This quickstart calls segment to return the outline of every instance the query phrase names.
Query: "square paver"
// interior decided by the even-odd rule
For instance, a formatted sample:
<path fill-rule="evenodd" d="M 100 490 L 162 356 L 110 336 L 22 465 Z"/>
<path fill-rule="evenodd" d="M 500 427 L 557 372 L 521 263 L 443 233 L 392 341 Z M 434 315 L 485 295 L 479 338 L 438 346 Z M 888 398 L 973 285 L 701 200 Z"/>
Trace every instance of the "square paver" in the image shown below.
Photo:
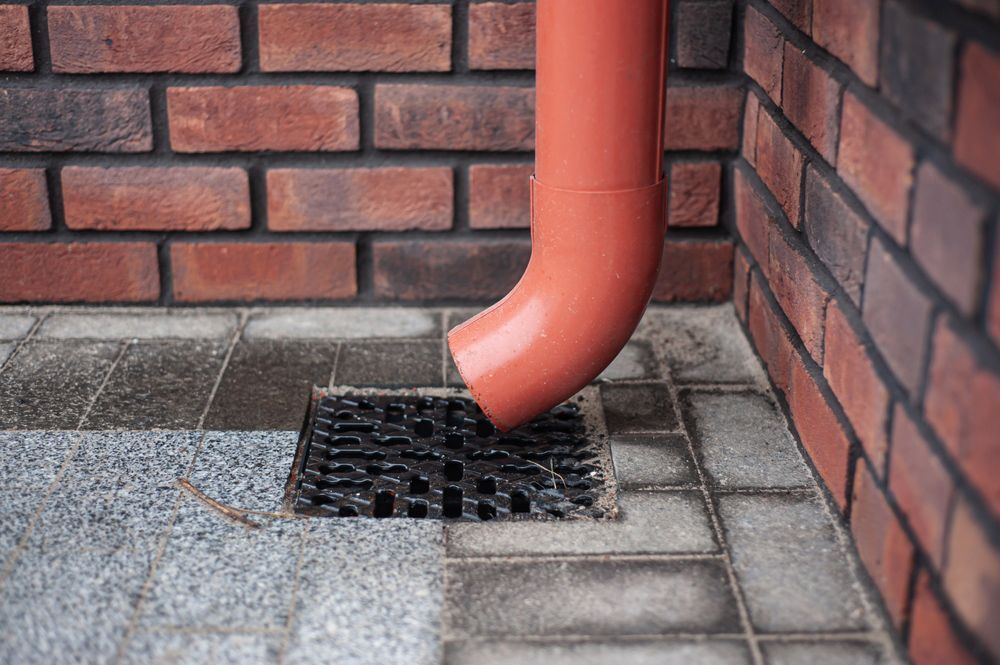
<path fill-rule="evenodd" d="M 26 314 L 5 313 L 0 315 L 0 340 L 19 340 L 26 336 L 35 324 L 37 317 Z"/>
<path fill-rule="evenodd" d="M 620 642 L 507 642 L 490 640 L 447 643 L 445 651 L 445 665 L 523 665 L 527 664 L 564 665 L 606 665 L 615 663 L 623 665 L 750 665 L 751 661 L 748 647 L 741 641 L 632 640 Z"/>
<path fill-rule="evenodd" d="M 444 380 L 442 346 L 441 341 L 418 340 L 405 342 L 347 342 L 342 345 L 334 379 L 337 384 L 355 386 L 401 387 L 420 386 L 441 386 Z"/>
<path fill-rule="evenodd" d="M 190 478 L 192 484 L 207 495 L 224 504 L 244 509 L 276 512 L 281 510 L 286 486 L 298 441 L 298 432 L 252 432 L 228 431 L 224 432 L 207 432 Z"/>
<path fill-rule="evenodd" d="M 619 487 L 626 489 L 698 485 L 699 479 L 690 453 L 687 438 L 679 434 L 638 434 L 612 437 L 610 444 L 615 473 Z"/>
<path fill-rule="evenodd" d="M 603 403 L 608 433 L 613 435 L 627 433 L 665 431 L 675 431 L 678 427 L 672 400 L 665 383 L 635 383 L 633 384 L 603 384 L 600 391 Z"/>
<path fill-rule="evenodd" d="M 607 380 L 620 380 L 656 378 L 658 374 L 655 358 L 648 342 L 641 340 L 633 340 L 628 343 L 605 370 L 597 377 L 596 381 Z"/>
<path fill-rule="evenodd" d="M 15 350 L 16 346 L 16 342 L 0 342 L 0 366 L 2 366 Z"/>
<path fill-rule="evenodd" d="M 773 642 L 765 641 L 760 644 L 768 665 L 886 665 L 900 662 L 885 652 L 879 644 L 867 642 L 835 641 L 809 642 Z"/>
<path fill-rule="evenodd" d="M 40 338 L 73 339 L 89 338 L 94 339 L 159 339 L 166 338 L 189 339 L 224 339 L 233 333 L 240 319 L 236 312 L 147 309 L 136 311 L 92 311 L 57 313 L 51 315 L 44 321 L 37 334 Z"/>
<path fill-rule="evenodd" d="M 252 314 L 245 329 L 244 337 L 248 339 L 353 339 L 364 340 L 376 338 L 439 338 L 441 316 L 437 311 L 414 308 L 387 307 L 383 308 L 309 308 L 285 308 L 259 311 Z"/>
<path fill-rule="evenodd" d="M 140 630 L 130 640 L 122 661 L 126 665 L 200 665 L 204 664 L 223 665 L 278 664 L 281 647 L 284 642 L 284 635 L 279 633 L 227 632 L 177 632 L 150 630 Z"/>

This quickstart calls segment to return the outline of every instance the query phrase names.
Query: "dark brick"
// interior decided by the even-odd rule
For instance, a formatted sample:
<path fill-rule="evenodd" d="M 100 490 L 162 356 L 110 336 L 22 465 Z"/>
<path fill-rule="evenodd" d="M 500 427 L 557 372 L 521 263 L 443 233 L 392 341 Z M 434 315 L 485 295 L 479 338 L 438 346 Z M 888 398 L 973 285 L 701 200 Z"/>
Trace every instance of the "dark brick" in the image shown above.
<path fill-rule="evenodd" d="M 717 162 L 678 162 L 671 165 L 669 180 L 668 224 L 672 227 L 711 227 L 718 225 L 720 193 L 721 164 Z"/>
<path fill-rule="evenodd" d="M 674 20 L 676 25 L 676 60 L 679 68 L 722 69 L 727 66 L 728 61 L 732 15 L 732 0 L 718 0 L 694 2 L 682 0 L 676 7 Z"/>
<path fill-rule="evenodd" d="M 24 5 L 9 4 L 0 6 L 0 71 L 33 71 L 34 67 L 29 23 L 28 6 Z"/>
<path fill-rule="evenodd" d="M 748 303 L 749 309 L 748 318 L 751 337 L 758 352 L 767 367 L 769 375 L 777 388 L 784 394 L 789 394 L 794 351 L 790 339 L 781 325 L 776 314 L 765 298 L 759 274 L 754 272 L 751 276 L 751 283 Z"/>
<path fill-rule="evenodd" d="M 933 592 L 929 574 L 923 569 L 918 576 L 912 605 L 909 638 L 909 655 L 913 665 L 975 665 L 978 661 L 965 647 L 963 638 L 956 633 L 946 610 Z"/>
<path fill-rule="evenodd" d="M 45 169 L 0 168 L 0 232 L 27 231 L 42 231 L 51 227 L 51 219 L 45 173 Z"/>
<path fill-rule="evenodd" d="M 752 79 L 758 83 L 775 103 L 780 105 L 782 101 L 781 93 L 784 41 L 777 27 L 754 7 L 750 6 L 746 11 L 744 27 L 744 47 L 743 64 L 744 70 Z"/>
<path fill-rule="evenodd" d="M 469 4 L 469 35 L 468 39 L 469 67 L 475 70 L 490 70 L 533 69 L 535 64 L 535 4 L 531 2 L 501 3 L 495 2 Z"/>
<path fill-rule="evenodd" d="M 960 85 L 958 95 L 954 150 L 955 160 L 994 187 L 1000 189 L 1000 161 L 997 157 L 1000 152 L 1000 123 L 996 123 L 996 113 L 1000 105 L 1000 56 L 977 43 L 970 43 L 965 49 L 962 61 Z"/>
<path fill-rule="evenodd" d="M 771 4 L 781 13 L 794 25 L 800 30 L 807 34 L 811 33 L 812 11 L 812 0 L 771 0 Z"/>
<path fill-rule="evenodd" d="M 678 429 L 678 424 L 673 403 L 666 385 L 658 383 L 646 384 L 636 384 L 617 383 L 613 384 L 602 384 L 600 390 L 608 433 L 612 435 L 637 432 L 672 431 Z"/>
<path fill-rule="evenodd" d="M 769 235 L 772 224 L 771 217 L 759 195 L 748 181 L 741 170 L 737 169 L 734 173 L 735 193 L 736 221 L 737 228 L 743 241 L 747 246 L 751 254 L 766 274 L 768 268 L 769 246 Z"/>
<path fill-rule="evenodd" d="M 713 85 L 709 86 L 668 86 L 666 98 L 666 123 L 664 141 L 666 150 L 737 150 L 740 145 L 740 113 L 742 108 L 744 91 L 741 87 Z"/>
<path fill-rule="evenodd" d="M 812 27 L 812 36 L 815 42 L 847 64 L 869 86 L 875 86 L 878 74 L 879 0 L 813 0 Z"/>
<path fill-rule="evenodd" d="M 806 180 L 804 229 L 810 245 L 838 282 L 856 305 L 860 305 L 860 295 L 864 272 L 865 253 L 868 235 L 868 223 L 850 208 L 841 196 L 833 191 L 828 181 L 810 165 L 807 171 Z"/>
<path fill-rule="evenodd" d="M 825 309 L 831 296 L 817 281 L 803 254 L 789 242 L 781 232 L 776 230 L 770 234 L 770 243 L 768 275 L 772 292 L 813 359 L 821 366 L 823 361 L 823 342 Z"/>
<path fill-rule="evenodd" d="M 669 240 L 665 241 L 660 271 L 653 289 L 652 300 L 662 302 L 690 302 L 697 301 L 718 302 L 730 299 L 732 284 L 732 258 L 733 248 L 731 240 Z"/>
<path fill-rule="evenodd" d="M 803 156 L 766 111 L 758 114 L 756 161 L 758 174 L 771 191 L 793 226 L 798 227 L 800 223 L 799 217 Z"/>
<path fill-rule="evenodd" d="M 532 165 L 491 165 L 482 164 L 469 166 L 470 189 L 469 198 L 469 226 L 475 229 L 504 228 L 528 228 L 530 221 L 530 177 L 534 170 Z"/>
<path fill-rule="evenodd" d="M 840 86 L 827 72 L 815 64 L 801 51 L 786 41 L 783 74 L 783 110 L 786 116 L 802 133 L 827 162 L 835 165 L 838 133 L 838 110 Z"/>

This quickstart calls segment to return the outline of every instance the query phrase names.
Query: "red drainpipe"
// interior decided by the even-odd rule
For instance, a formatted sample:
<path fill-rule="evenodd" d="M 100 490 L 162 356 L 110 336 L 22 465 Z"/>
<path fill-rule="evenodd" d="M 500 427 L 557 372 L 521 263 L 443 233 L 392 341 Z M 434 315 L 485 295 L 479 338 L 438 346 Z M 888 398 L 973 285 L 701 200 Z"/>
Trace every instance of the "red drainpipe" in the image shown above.
<path fill-rule="evenodd" d="M 481 409 L 500 430 L 510 430 L 573 395 L 606 368 L 630 338 L 648 303 L 660 264 L 665 224 L 662 161 L 668 26 L 667 0 L 537 0 L 536 123 L 536 162 L 531 184 L 531 259 L 523 276 L 511 292 L 498 303 L 448 332 L 448 343 L 457 368 Z"/>

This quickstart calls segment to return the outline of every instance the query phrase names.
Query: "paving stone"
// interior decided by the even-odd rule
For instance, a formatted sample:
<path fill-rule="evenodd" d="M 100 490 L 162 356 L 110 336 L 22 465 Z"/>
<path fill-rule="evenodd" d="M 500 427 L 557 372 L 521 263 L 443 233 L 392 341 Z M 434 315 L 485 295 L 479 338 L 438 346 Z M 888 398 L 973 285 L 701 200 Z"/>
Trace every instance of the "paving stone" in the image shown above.
<path fill-rule="evenodd" d="M 0 429 L 75 429 L 97 392 L 121 349 L 117 342 L 33 341 L 22 347 L 0 375 Z"/>
<path fill-rule="evenodd" d="M 770 632 L 788 632 L 860 630 L 868 625 L 855 578 L 837 541 L 829 515 L 816 494 L 723 495 L 718 497 L 718 508 L 739 582 L 744 591 L 752 623 L 759 629 Z"/>
<path fill-rule="evenodd" d="M 543 663 L 547 665 L 608 665 L 614 663 L 625 665 L 749 665 L 751 661 L 748 647 L 742 642 L 730 641 L 632 640 L 625 642 L 573 642 L 559 643 L 483 641 L 447 643 L 445 650 L 445 665 L 522 665 L 528 663 Z"/>
<path fill-rule="evenodd" d="M 557 636 L 582 635 L 595 636 L 649 635 L 670 632 L 705 633 L 739 631 L 739 623 L 725 571 L 720 562 L 704 560 L 584 560 L 507 561 L 490 562 L 453 560 L 448 562 L 445 616 L 445 639 L 461 639 L 473 636 Z"/>
<path fill-rule="evenodd" d="M 304 549 L 291 634 L 285 662 L 324 662 L 357 665 L 435 665 L 441 661 L 442 649 L 440 644 L 443 579 L 442 558 L 443 538 L 439 521 L 357 519 L 319 519 L 310 521 L 308 538 Z"/>
<path fill-rule="evenodd" d="M 119 312 L 97 311 L 86 311 L 78 313 L 59 313 L 50 315 L 41 326 L 37 334 L 43 338 L 72 339 L 86 338 L 99 339 L 148 339 L 171 338 L 198 339 L 223 339 L 231 335 L 238 323 L 239 318 L 236 312 L 194 310 L 166 311 L 159 309 Z"/>
<path fill-rule="evenodd" d="M 122 661 L 123 665 L 147 665 L 151 663 L 158 665 L 228 665 L 277 664 L 284 637 L 280 634 L 238 633 L 229 632 L 219 633 L 140 631 L 131 640 Z"/>
<path fill-rule="evenodd" d="M 28 334 L 38 318 L 37 317 L 25 314 L 4 313 L 6 314 L 0 314 L 0 340 L 20 340 Z"/>
<path fill-rule="evenodd" d="M 805 487 L 813 485 L 812 479 L 782 416 L 765 396 L 754 393 L 738 393 L 720 394 L 693 392 L 682 396 L 682 408 L 709 480 L 716 486 L 726 488 Z"/>
<path fill-rule="evenodd" d="M 641 384 L 602 384 L 600 391 L 604 408 L 606 424 L 609 434 L 614 434 L 651 431 L 672 431 L 677 429 L 678 425 L 671 398 L 666 385 L 661 383 L 645 383 Z"/>
<path fill-rule="evenodd" d="M 456 557 L 505 555 L 594 554 L 646 554 L 712 552 L 717 550 L 702 494 L 694 491 L 674 492 L 637 492 L 620 494 L 618 498 L 621 516 L 619 520 L 589 520 L 537 522 L 457 523 L 448 526 L 447 554 Z"/>
<path fill-rule="evenodd" d="M 9 557 L 14 552 L 30 523 L 31 519 L 39 507 L 40 493 L 44 492 L 44 486 L 33 492 L 31 488 L 7 486 L 0 482 L 0 506 L 2 506 L 2 519 L 0 519 L 0 571 L 4 568 Z"/>
<path fill-rule="evenodd" d="M 686 438 L 678 434 L 637 434 L 633 435 L 612 437 L 610 444 L 616 480 L 621 489 L 632 489 L 644 487 L 696 485 L 699 481 Z"/>
<path fill-rule="evenodd" d="M 658 376 L 655 359 L 650 345 L 646 341 L 636 340 L 628 343 L 605 370 L 595 380 L 619 380 L 652 378 Z"/>
<path fill-rule="evenodd" d="M 210 497 L 225 504 L 245 509 L 276 512 L 281 511 L 285 487 L 296 451 L 299 434 L 295 432 L 228 432 L 207 432 L 190 478 L 191 483 Z"/>
<path fill-rule="evenodd" d="M 13 352 L 16 346 L 15 342 L 4 342 L 0 344 L 0 365 L 2 365 L 9 357 Z"/>
<path fill-rule="evenodd" d="M 410 308 L 342 308 L 305 308 L 265 310 L 251 315 L 244 332 L 244 337 L 249 339 L 264 338 L 277 339 L 300 338 L 325 339 L 351 339 L 440 337 L 440 314 L 433 310 Z"/>
<path fill-rule="evenodd" d="M 67 451 L 78 436 L 74 432 L 61 431 L 45 432 L 23 431 L 0 432 L 0 487 L 15 487 L 27 489 L 37 488 L 38 492 L 43 492 L 49 483 L 54 479 Z"/>
<path fill-rule="evenodd" d="M 392 387 L 441 386 L 443 381 L 442 370 L 442 349 L 440 341 L 410 341 L 405 343 L 373 342 L 349 342 L 342 345 L 334 380 L 338 385 Z"/>
<path fill-rule="evenodd" d="M 313 385 L 328 386 L 337 353 L 338 342 L 320 342 L 289 340 L 243 341 L 236 346 L 224 373 L 204 425 L 206 429 L 227 430 L 301 430 Z"/>
<path fill-rule="evenodd" d="M 227 342 L 189 341 L 141 342 L 131 344 L 122 359 L 109 377 L 84 426 L 88 429 L 143 429 L 147 428 L 190 429 L 197 427 L 223 363 L 227 346 Z"/>
<path fill-rule="evenodd" d="M 831 641 L 815 642 L 775 642 L 763 641 L 761 647 L 768 665 L 881 665 L 900 662 L 893 657 L 886 654 L 880 645 L 867 642 Z"/>

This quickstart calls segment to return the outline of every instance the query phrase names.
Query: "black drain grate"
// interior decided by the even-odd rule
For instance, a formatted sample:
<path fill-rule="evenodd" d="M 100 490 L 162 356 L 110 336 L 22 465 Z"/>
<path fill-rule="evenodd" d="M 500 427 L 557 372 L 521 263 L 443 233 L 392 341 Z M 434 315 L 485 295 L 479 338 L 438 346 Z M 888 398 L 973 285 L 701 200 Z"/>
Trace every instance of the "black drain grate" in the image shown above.
<path fill-rule="evenodd" d="M 577 403 L 563 405 L 508 433 L 497 432 L 471 399 L 408 395 L 328 395 L 318 390 L 313 397 L 297 460 L 295 512 L 317 516 L 359 516 L 481 520 L 604 516 L 600 500 L 605 480 L 599 445 L 587 435 L 587 428 Z"/>

